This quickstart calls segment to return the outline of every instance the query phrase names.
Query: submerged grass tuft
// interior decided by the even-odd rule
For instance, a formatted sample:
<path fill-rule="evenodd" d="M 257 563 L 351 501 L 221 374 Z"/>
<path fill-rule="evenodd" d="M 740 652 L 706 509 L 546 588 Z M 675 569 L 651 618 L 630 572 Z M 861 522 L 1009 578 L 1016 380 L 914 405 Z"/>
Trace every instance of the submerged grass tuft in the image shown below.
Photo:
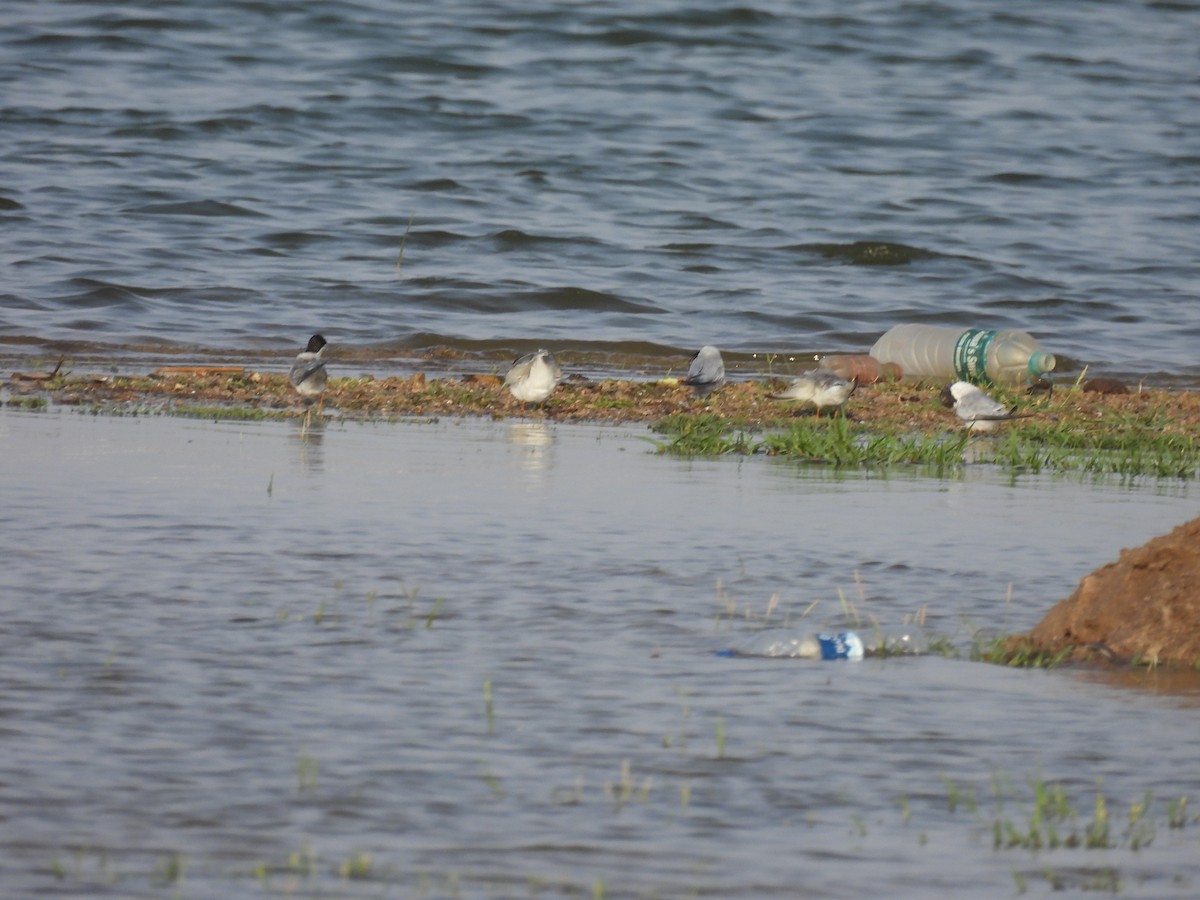
<path fill-rule="evenodd" d="M 318 783 L 318 761 L 306 752 L 302 751 L 297 764 L 297 793 L 304 793 L 316 790 Z"/>
<path fill-rule="evenodd" d="M 796 422 L 784 431 L 768 434 L 762 443 L 767 453 L 802 462 L 832 465 L 836 467 L 879 468 L 898 466 L 916 466 L 942 474 L 958 470 L 963 463 L 962 452 L 967 440 L 966 434 L 930 437 L 875 433 L 849 423 L 846 418 L 838 416 L 825 421 L 817 419 Z"/>
<path fill-rule="evenodd" d="M 10 398 L 7 402 L 8 407 L 29 411 L 46 409 L 49 403 L 45 397 L 38 395 Z"/>
<path fill-rule="evenodd" d="M 173 852 L 156 867 L 156 880 L 163 885 L 173 885 L 178 883 L 182 880 L 186 866 L 186 859 L 180 852 Z"/>
<path fill-rule="evenodd" d="M 1074 648 L 1070 647 L 1049 651 L 1031 644 L 1024 640 L 1003 636 L 998 636 L 985 641 L 977 637 L 973 642 L 970 656 L 973 660 L 1017 668 L 1040 668 L 1045 669 L 1057 667 L 1070 659 Z"/>
<path fill-rule="evenodd" d="M 1005 801 L 1019 799 L 1001 792 L 1000 781 L 994 780 L 996 808 L 992 822 L 993 846 L 994 850 L 1022 849 L 1034 851 L 1066 849 L 1107 850 L 1122 844 L 1136 851 L 1148 846 L 1154 838 L 1154 824 L 1149 814 L 1152 796 L 1148 791 L 1140 801 L 1130 805 L 1129 825 L 1124 832 L 1114 837 L 1109 809 L 1110 802 L 1099 784 L 1091 805 L 1092 811 L 1090 819 L 1080 810 L 1062 782 L 1048 782 L 1039 777 L 1031 782 L 1032 800 L 1023 817 L 1014 818 L 1006 812 Z"/>
<path fill-rule="evenodd" d="M 179 417 L 188 418 L 210 419 L 214 421 L 256 421 L 279 420 L 287 418 L 287 412 L 254 407 L 182 405 L 175 407 L 173 414 Z"/>
<path fill-rule="evenodd" d="M 1162 422 L 1144 421 L 1137 428 L 1083 429 L 1079 425 L 1063 424 L 1052 427 L 1025 427 L 1014 431 L 995 443 L 986 459 L 1014 471 L 1034 472 L 1049 471 L 1059 473 L 1074 472 L 1098 476 L 1113 475 L 1128 478 L 1146 476 L 1161 479 L 1193 479 L 1200 473 L 1200 441 L 1189 435 L 1164 431 Z"/>
<path fill-rule="evenodd" d="M 881 468 L 905 464 L 931 468 L 939 474 L 961 467 L 963 449 L 967 442 L 966 433 L 931 438 L 874 433 L 853 424 L 843 417 L 815 418 L 792 422 L 784 429 L 767 433 L 760 439 L 753 439 L 744 425 L 711 414 L 699 415 L 676 414 L 658 422 L 653 429 L 667 437 L 667 442 L 657 442 L 659 452 L 687 456 L 711 456 L 763 453 L 811 464 L 824 464 L 836 467 Z"/>
<path fill-rule="evenodd" d="M 1013 474 L 1037 473 L 1072 474 L 1122 478 L 1191 479 L 1200 475 L 1200 440 L 1187 433 L 1165 430 L 1163 421 L 1147 416 L 1089 426 L 1074 422 L 1039 422 L 1016 427 L 998 437 L 973 437 L 961 428 L 934 434 L 908 433 L 896 427 L 855 425 L 843 416 L 806 418 L 788 422 L 755 438 L 750 435 L 747 424 L 712 414 L 697 415 L 675 414 L 660 421 L 653 428 L 668 439 L 656 442 L 659 452 L 687 456 L 712 456 L 763 453 L 807 464 L 849 468 L 881 469 L 917 466 L 923 473 L 943 477 L 958 475 L 967 463 L 995 465 Z"/>
<path fill-rule="evenodd" d="M 664 419 L 653 426 L 654 430 L 667 436 L 668 442 L 658 444 L 659 453 L 671 453 L 682 456 L 716 456 L 734 454 L 748 454 L 757 451 L 757 446 L 734 421 L 712 414 L 697 415 L 675 414 Z"/>
<path fill-rule="evenodd" d="M 372 873 L 372 855 L 367 852 L 361 852 L 353 854 L 341 863 L 339 870 L 341 877 L 346 880 L 364 880 L 370 878 Z"/>

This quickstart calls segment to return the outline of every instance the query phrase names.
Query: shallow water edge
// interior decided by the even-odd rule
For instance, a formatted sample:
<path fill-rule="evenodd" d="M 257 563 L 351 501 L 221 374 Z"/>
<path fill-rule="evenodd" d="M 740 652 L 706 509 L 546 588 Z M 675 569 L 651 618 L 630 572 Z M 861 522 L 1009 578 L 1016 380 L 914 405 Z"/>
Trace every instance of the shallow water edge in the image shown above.
<path fill-rule="evenodd" d="M 1147 680 L 1133 688 L 1076 671 L 1027 672 L 934 657 L 833 664 L 721 658 L 714 652 L 767 625 L 808 629 L 843 626 L 848 604 L 892 629 L 923 608 L 928 628 L 966 639 L 973 628 L 1026 629 L 1087 570 L 1195 513 L 1187 484 L 1116 488 L 1048 478 L 1002 479 L 983 466 L 950 481 L 827 471 L 769 459 L 681 460 L 650 454 L 642 426 L 571 425 L 535 420 L 378 423 L 223 422 L 0 411 L 1 482 L 12 525 L 3 527 L 5 628 L 0 634 L 0 775 L 10 824 L 0 879 L 12 893 L 143 895 L 533 896 L 794 895 L 799 882 L 828 897 L 862 896 L 902 884 L 927 896 L 1010 895 L 1021 878 L 1033 892 L 1114 883 L 1139 896 L 1187 896 L 1200 881 L 1193 807 L 1177 821 L 1179 797 L 1200 792 L 1194 768 L 1196 684 Z M 1009 825 L 1028 836 L 1039 784 L 1065 792 L 1058 837 L 1086 836 L 1101 792 L 1112 812 L 1107 840 L 1093 847 L 1008 842 Z M 1152 837 L 1125 824 L 1145 795 Z"/>

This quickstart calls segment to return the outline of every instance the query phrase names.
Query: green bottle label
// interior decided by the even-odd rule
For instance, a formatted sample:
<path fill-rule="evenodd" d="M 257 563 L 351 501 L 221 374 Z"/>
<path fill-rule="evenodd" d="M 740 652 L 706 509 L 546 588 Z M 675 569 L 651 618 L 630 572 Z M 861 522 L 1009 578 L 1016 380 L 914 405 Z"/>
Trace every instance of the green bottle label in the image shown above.
<path fill-rule="evenodd" d="M 997 332 L 993 330 L 975 329 L 968 329 L 959 337 L 954 350 L 954 366 L 957 377 L 962 380 L 977 384 L 990 385 L 991 381 L 986 370 L 987 351 Z"/>

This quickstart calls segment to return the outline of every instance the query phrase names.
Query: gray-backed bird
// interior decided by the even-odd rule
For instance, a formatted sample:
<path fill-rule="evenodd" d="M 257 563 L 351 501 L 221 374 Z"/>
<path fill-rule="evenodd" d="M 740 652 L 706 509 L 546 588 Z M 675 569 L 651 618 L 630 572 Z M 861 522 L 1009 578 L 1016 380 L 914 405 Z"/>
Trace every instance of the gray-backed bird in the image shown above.
<path fill-rule="evenodd" d="M 768 395 L 770 399 L 799 401 L 813 404 L 816 408 L 818 416 L 825 407 L 842 408 L 857 387 L 857 379 L 847 379 L 829 369 L 817 368 L 796 378 L 783 390 L 778 393 Z"/>
<path fill-rule="evenodd" d="M 512 365 L 505 376 L 504 383 L 514 398 L 521 401 L 523 409 L 528 402 L 542 406 L 563 377 L 563 372 L 552 353 L 544 348 L 520 357 Z"/>
<path fill-rule="evenodd" d="M 725 369 L 721 355 L 717 348 L 707 344 L 697 352 L 691 361 L 686 377 L 682 379 L 682 383 L 690 386 L 697 397 L 704 397 L 721 386 L 725 381 Z"/>
<path fill-rule="evenodd" d="M 323 412 L 323 396 L 327 386 L 328 378 L 326 370 L 326 362 L 322 357 L 322 352 L 327 343 L 326 339 L 320 333 L 312 335 L 305 350 L 298 354 L 289 374 L 289 380 L 299 395 L 299 401 L 307 414 L 314 403 L 320 401 L 320 407 Z"/>
<path fill-rule="evenodd" d="M 1002 422 L 1030 415 L 1016 413 L 1016 407 L 1008 408 L 983 392 L 980 388 L 968 382 L 958 381 L 944 388 L 940 395 L 944 405 L 953 408 L 956 415 L 971 432 L 989 432 L 995 430 Z"/>

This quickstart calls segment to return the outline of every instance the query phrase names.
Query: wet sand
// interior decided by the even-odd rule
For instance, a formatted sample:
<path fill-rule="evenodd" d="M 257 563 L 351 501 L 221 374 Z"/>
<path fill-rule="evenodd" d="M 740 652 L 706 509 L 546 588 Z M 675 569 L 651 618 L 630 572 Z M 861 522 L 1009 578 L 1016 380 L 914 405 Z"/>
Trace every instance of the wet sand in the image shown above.
<path fill-rule="evenodd" d="M 331 377 L 323 413 L 336 417 L 384 419 L 407 416 L 483 416 L 494 418 L 526 417 L 551 422 L 653 423 L 675 414 L 716 416 L 743 427 L 775 428 L 816 414 L 813 408 L 768 398 L 788 382 L 782 376 L 732 382 L 700 400 L 674 378 L 643 380 L 571 378 L 557 388 L 543 408 L 522 405 L 508 394 L 499 375 L 488 373 L 447 374 L 437 378 L 418 373 L 408 377 Z M 284 417 L 297 413 L 295 393 L 284 375 L 241 367 L 164 367 L 145 375 L 14 373 L 1 395 L 9 405 L 26 406 L 45 403 L 119 413 L 172 411 L 193 408 L 220 410 L 237 417 Z M 992 389 L 993 396 L 1031 416 L 1025 422 L 1034 426 L 1063 424 L 1109 438 L 1148 432 L 1194 438 L 1200 428 L 1200 392 L 1163 390 L 1135 385 L 1119 385 L 1100 381 L 1060 386 L 1050 392 Z M 891 432 L 938 434 L 961 426 L 940 400 L 941 384 L 900 383 L 860 384 L 842 411 L 853 422 Z"/>

